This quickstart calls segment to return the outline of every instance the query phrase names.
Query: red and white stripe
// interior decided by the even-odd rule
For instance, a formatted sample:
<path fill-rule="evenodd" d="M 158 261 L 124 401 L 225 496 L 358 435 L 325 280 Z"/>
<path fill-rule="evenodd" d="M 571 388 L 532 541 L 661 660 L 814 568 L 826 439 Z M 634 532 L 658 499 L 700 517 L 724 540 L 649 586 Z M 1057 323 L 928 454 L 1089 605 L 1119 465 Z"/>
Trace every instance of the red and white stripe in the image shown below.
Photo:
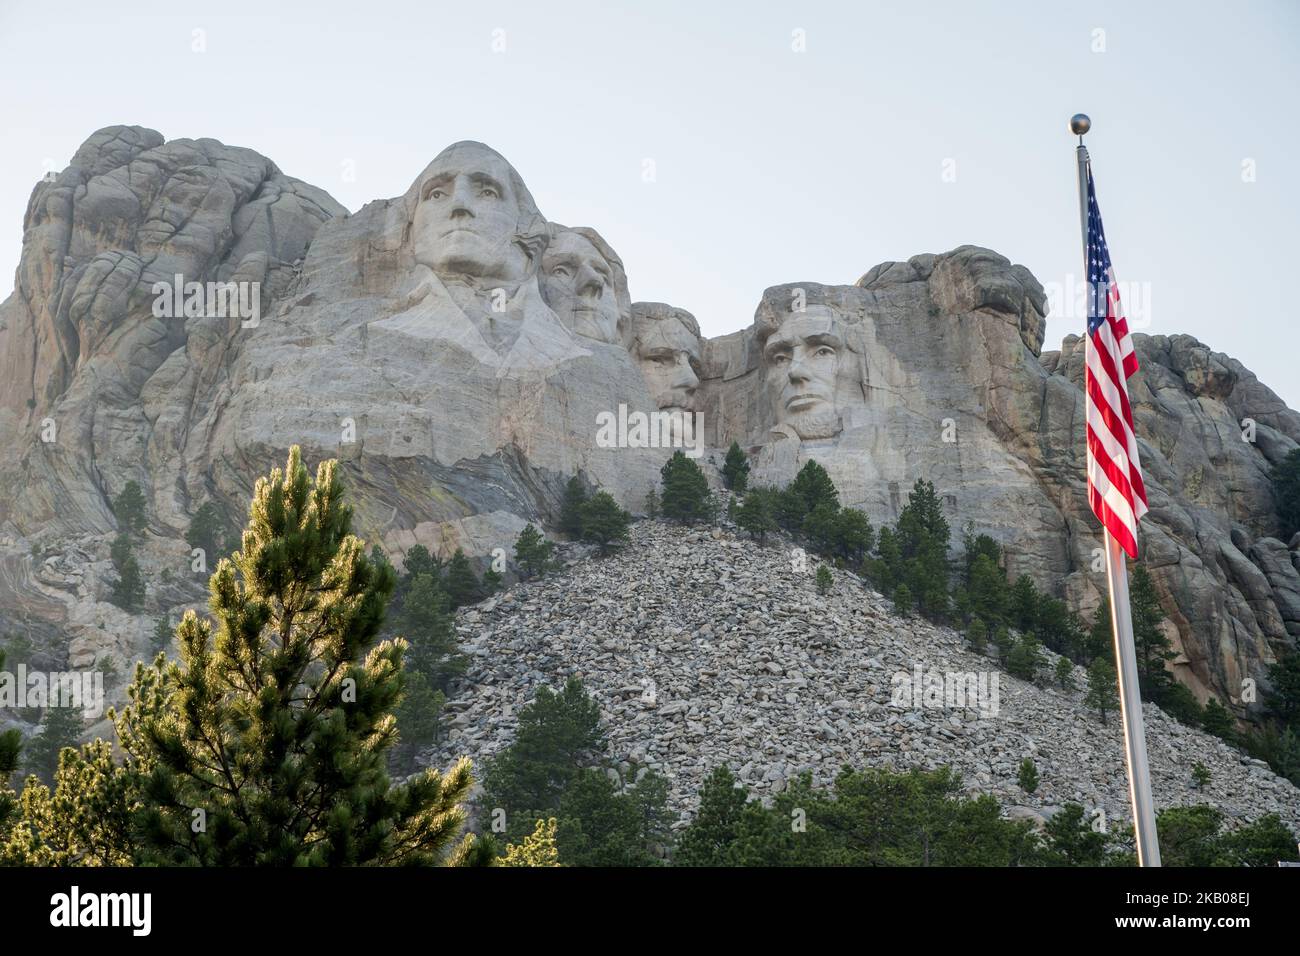
<path fill-rule="evenodd" d="M 1094 333 L 1087 336 L 1085 382 L 1088 492 L 1092 510 L 1132 559 L 1137 558 L 1137 523 L 1148 509 L 1126 380 L 1139 368 L 1113 273 L 1108 276 L 1107 316 Z"/>

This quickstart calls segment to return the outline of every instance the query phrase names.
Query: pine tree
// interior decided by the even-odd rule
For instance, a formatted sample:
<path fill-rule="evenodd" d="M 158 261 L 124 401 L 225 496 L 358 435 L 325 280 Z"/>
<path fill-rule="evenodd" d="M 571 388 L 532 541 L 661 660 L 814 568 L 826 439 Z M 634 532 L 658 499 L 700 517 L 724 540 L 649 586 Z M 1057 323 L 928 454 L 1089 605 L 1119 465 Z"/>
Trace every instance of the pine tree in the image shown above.
<path fill-rule="evenodd" d="M 1020 764 L 1018 774 L 1018 784 L 1025 793 L 1033 795 L 1039 784 L 1039 776 L 1034 761 L 1029 757 L 1025 757 Z"/>
<path fill-rule="evenodd" d="M 457 548 L 447 566 L 445 588 L 450 607 L 454 609 L 476 603 L 482 599 L 482 586 L 468 558 L 461 549 Z"/>
<path fill-rule="evenodd" d="M 1014 645 L 1008 655 L 1006 666 L 1009 673 L 1026 681 L 1033 681 L 1036 677 L 1038 670 L 1044 665 L 1044 659 L 1039 641 L 1033 634 L 1024 634 Z"/>
<path fill-rule="evenodd" d="M 409 671 L 406 676 L 406 684 L 402 699 L 395 711 L 398 730 L 398 740 L 391 752 L 391 763 L 398 773 L 409 774 L 419 770 L 417 758 L 420 752 L 436 744 L 441 735 L 442 725 L 441 717 L 447 695 L 432 686 L 428 678 L 420 671 Z"/>
<path fill-rule="evenodd" d="M 824 596 L 829 593 L 833 585 L 833 578 L 829 569 L 825 564 L 819 564 L 816 574 L 815 579 L 816 588 L 819 594 Z"/>
<path fill-rule="evenodd" d="M 633 517 L 622 509 L 608 491 L 598 491 L 582 505 L 582 536 L 584 540 L 596 542 L 600 547 L 600 554 L 609 554 L 610 545 L 628 539 L 628 526 Z"/>
<path fill-rule="evenodd" d="M 138 483 L 134 481 L 127 481 L 119 495 L 113 500 L 112 508 L 120 529 L 125 533 L 143 533 L 147 525 L 144 496 Z"/>
<path fill-rule="evenodd" d="M 34 773 L 47 783 L 52 783 L 58 766 L 60 753 L 66 747 L 75 747 L 83 729 L 84 724 L 80 710 L 76 707 L 49 706 L 46 710 L 42 720 L 40 733 L 29 742 L 26 755 L 26 767 L 29 772 Z"/>
<path fill-rule="evenodd" d="M 1269 680 L 1272 685 L 1272 691 L 1268 700 L 1271 712 L 1285 725 L 1300 725 L 1300 650 L 1291 650 L 1284 653 L 1277 663 L 1270 665 L 1268 669 Z"/>
<path fill-rule="evenodd" d="M 344 503 L 334 461 L 322 463 L 313 484 L 295 446 L 284 470 L 258 480 L 241 552 L 221 561 L 211 581 L 213 624 L 188 611 L 178 628 L 181 662 L 138 665 L 126 709 L 117 719 L 122 764 L 104 741 L 64 755 L 54 792 L 34 792 L 24 819 L 41 851 L 56 857 L 72 845 L 87 859 L 202 865 L 325 865 L 466 862 L 482 858 L 471 840 L 454 841 L 466 818 L 460 805 L 472 786 L 468 761 L 462 761 L 445 777 L 431 770 L 394 787 L 384 771 L 387 753 L 397 739 L 393 710 L 402 697 L 404 641 L 375 643 L 394 582 L 391 570 L 372 565 L 351 530 L 351 509 Z"/>
<path fill-rule="evenodd" d="M 1098 657 L 1103 657 L 1109 660 L 1113 660 L 1113 633 L 1108 596 L 1103 596 L 1102 601 L 1095 612 L 1092 624 L 1086 639 L 1086 658 L 1089 662 Z"/>
<path fill-rule="evenodd" d="M 839 508 L 827 502 L 822 502 L 805 515 L 802 525 L 802 531 L 814 551 L 825 556 L 833 556 L 837 552 Z"/>
<path fill-rule="evenodd" d="M 482 577 L 482 591 L 485 596 L 494 594 L 500 590 L 503 584 L 504 578 L 501 572 L 497 571 L 495 567 L 489 565 Z"/>
<path fill-rule="evenodd" d="M 1093 659 L 1088 668 L 1088 687 L 1084 704 L 1097 710 L 1104 725 L 1107 721 L 1107 713 L 1118 707 L 1117 679 L 1115 670 L 1109 659 L 1104 656 L 1098 656 Z"/>
<path fill-rule="evenodd" d="M 582 527 L 581 510 L 588 497 L 585 485 L 576 474 L 567 483 L 562 503 L 559 525 L 560 530 L 572 539 L 579 539 L 582 535 Z"/>
<path fill-rule="evenodd" d="M 988 635 L 988 630 L 986 624 L 979 618 L 974 618 L 971 622 L 967 629 L 967 639 L 975 653 L 983 653 L 987 643 Z"/>
<path fill-rule="evenodd" d="M 760 547 L 765 545 L 766 534 L 777 530 L 778 525 L 773 512 L 773 504 L 776 493 L 770 489 L 760 488 L 749 490 L 738 510 L 735 521 L 739 527 L 759 539 Z"/>
<path fill-rule="evenodd" d="M 553 561 L 554 543 L 545 539 L 535 526 L 529 523 L 520 534 L 515 543 L 515 556 L 525 578 L 541 575 L 552 569 Z"/>
<path fill-rule="evenodd" d="M 424 675 L 431 691 L 446 692 L 454 679 L 465 672 L 469 661 L 459 650 L 449 598 L 432 575 L 423 572 L 412 580 L 399 620 L 400 634 L 409 644 L 405 657 L 407 670 Z"/>
<path fill-rule="evenodd" d="M 706 477 L 697 464 L 678 449 L 661 470 L 663 492 L 661 505 L 665 518 L 685 524 L 692 524 L 708 519 L 711 509 L 710 494 Z"/>
<path fill-rule="evenodd" d="M 1143 564 L 1135 564 L 1131 576 L 1130 600 L 1134 640 L 1142 699 L 1160 702 L 1173 683 L 1173 676 L 1164 664 L 1176 656 L 1171 649 L 1171 643 L 1159 627 L 1165 618 L 1157 597 L 1152 579 Z"/>
<path fill-rule="evenodd" d="M 1009 591 L 1004 571 L 987 556 L 982 554 L 976 558 L 971 567 L 969 583 L 967 589 L 968 608 L 971 615 L 982 620 L 992 628 L 1007 623 Z"/>
<path fill-rule="evenodd" d="M 1192 775 L 1195 787 L 1198 789 L 1203 789 L 1208 786 L 1212 778 L 1211 773 L 1207 767 L 1202 763 L 1198 761 L 1192 765 Z"/>
<path fill-rule="evenodd" d="M 1069 658 L 1062 656 L 1057 659 L 1054 674 L 1055 678 L 1063 690 L 1068 691 L 1074 689 L 1073 676 L 1073 663 Z"/>
<path fill-rule="evenodd" d="M 724 484 L 727 489 L 741 495 L 746 491 L 750 467 L 746 456 L 737 442 L 733 441 L 726 454 L 722 471 Z"/>
<path fill-rule="evenodd" d="M 1274 466 L 1271 475 L 1279 520 L 1281 528 L 1281 539 L 1287 540 L 1300 529 L 1300 449 L 1292 449 L 1281 462 Z"/>
<path fill-rule="evenodd" d="M 125 532 L 116 537 L 111 548 L 112 560 L 118 576 L 110 595 L 110 601 L 117 606 L 129 612 L 134 612 L 140 609 L 146 597 L 146 586 L 140 567 L 132 552 L 131 540 Z"/>
<path fill-rule="evenodd" d="M 659 497 L 656 489 L 652 487 L 647 494 L 645 500 L 645 512 L 647 517 L 653 519 L 657 518 L 660 514 L 661 508 Z"/>
<path fill-rule="evenodd" d="M 683 831 L 676 848 L 674 863 L 679 866 L 701 867 L 734 865 L 731 855 L 733 847 L 745 826 L 748 793 L 726 766 L 720 766 L 712 771 L 700 790 L 699 809 L 688 827 Z"/>
<path fill-rule="evenodd" d="M 835 552 L 847 560 L 855 567 L 861 564 L 865 556 L 875 544 L 875 532 L 866 514 L 858 509 L 850 508 L 842 508 L 838 513 L 838 520 L 835 539 Z"/>
<path fill-rule="evenodd" d="M 405 554 L 403 563 L 405 576 L 408 583 L 421 575 L 428 575 L 441 584 L 441 579 L 443 571 L 443 563 L 433 556 L 425 546 L 418 544 L 411 547 Z"/>
<path fill-rule="evenodd" d="M 1032 579 L 1027 575 L 1023 574 L 1017 578 L 1008 595 L 1008 611 L 1010 623 L 1016 628 L 1023 632 L 1037 631 L 1039 624 L 1039 611 L 1045 597 L 1039 593 Z"/>
<path fill-rule="evenodd" d="M 498 865 L 512 867 L 561 867 L 556 840 L 557 821 L 554 817 L 544 820 L 538 820 L 533 833 L 525 837 L 518 845 L 508 843 L 504 856 L 498 861 Z"/>
<path fill-rule="evenodd" d="M 1205 705 L 1201 715 L 1201 725 L 1206 732 L 1232 743 L 1236 743 L 1237 735 L 1235 718 L 1216 698 L 1210 698 Z"/>
<path fill-rule="evenodd" d="M 193 548 L 201 548 L 204 553 L 206 566 L 213 568 L 221 557 L 225 556 L 224 547 L 228 539 L 224 521 L 216 505 L 212 502 L 206 502 L 197 509 L 192 519 L 186 534 L 186 542 Z"/>
<path fill-rule="evenodd" d="M 901 573 L 913 594 L 918 609 L 928 616 L 938 619 L 947 614 L 949 599 L 947 554 L 950 530 L 933 485 L 926 480 L 918 480 L 909 494 L 908 503 L 900 513 L 895 532 L 901 560 Z"/>
<path fill-rule="evenodd" d="M 914 602 L 913 596 L 910 587 L 905 583 L 900 583 L 894 591 L 893 600 L 897 613 L 901 616 L 906 617 L 910 616 Z"/>
<path fill-rule="evenodd" d="M 174 634 L 174 630 L 167 616 L 163 615 L 156 620 L 152 637 L 152 649 L 155 654 L 166 651 L 170 646 Z"/>

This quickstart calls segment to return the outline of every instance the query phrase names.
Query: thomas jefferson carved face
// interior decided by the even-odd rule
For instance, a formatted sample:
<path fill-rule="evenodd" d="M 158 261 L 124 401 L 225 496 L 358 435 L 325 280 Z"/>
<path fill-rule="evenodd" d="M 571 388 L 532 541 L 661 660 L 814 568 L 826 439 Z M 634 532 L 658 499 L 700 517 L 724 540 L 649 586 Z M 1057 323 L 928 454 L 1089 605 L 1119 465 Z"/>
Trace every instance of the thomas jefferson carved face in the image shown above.
<path fill-rule="evenodd" d="M 616 287 L 617 278 L 614 267 L 591 241 L 576 231 L 564 229 L 553 238 L 543 254 L 541 272 L 543 295 L 563 324 L 579 335 L 605 342 L 617 342 L 620 312 Z"/>
<path fill-rule="evenodd" d="M 524 279 L 530 268 L 530 257 L 518 239 L 535 213 L 530 196 L 521 195 L 518 177 L 504 158 L 478 143 L 458 143 L 443 151 L 428 168 L 419 189 L 412 225 L 412 245 L 416 261 L 429 267 L 441 277 L 459 276 L 508 282 Z"/>
<path fill-rule="evenodd" d="M 777 329 L 770 334 L 763 346 L 763 360 L 767 384 L 775 404 L 774 410 L 777 423 L 791 426 L 802 439 L 831 438 L 840 431 L 841 423 L 836 407 L 836 388 L 842 353 L 847 351 L 838 320 L 832 311 L 824 306 L 810 306 L 805 312 L 789 314 Z"/>
<path fill-rule="evenodd" d="M 672 411 L 695 411 L 701 361 L 701 346 L 698 328 L 692 316 L 672 309 L 666 313 L 634 314 L 633 321 L 634 340 L 632 350 L 641 368 L 645 381 L 659 408 Z"/>

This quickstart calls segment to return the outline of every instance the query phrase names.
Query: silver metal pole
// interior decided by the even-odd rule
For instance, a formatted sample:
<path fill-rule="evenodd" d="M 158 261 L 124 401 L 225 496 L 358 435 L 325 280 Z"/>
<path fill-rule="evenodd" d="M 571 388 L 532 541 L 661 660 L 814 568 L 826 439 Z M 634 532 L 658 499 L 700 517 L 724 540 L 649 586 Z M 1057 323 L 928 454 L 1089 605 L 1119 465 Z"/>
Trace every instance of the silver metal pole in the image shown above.
<path fill-rule="evenodd" d="M 1128 586 L 1126 556 L 1117 540 L 1105 529 L 1106 558 L 1112 627 L 1131 804 L 1134 822 L 1139 866 L 1157 867 L 1161 864 L 1150 779 Z M 1091 128 L 1089 118 L 1079 113 L 1071 121 L 1071 129 L 1081 138 L 1077 150 L 1079 199 L 1084 256 L 1084 282 L 1088 277 L 1087 246 L 1087 188 L 1088 154 L 1081 137 Z M 1092 302 L 1094 290 L 1088 289 L 1086 302 Z"/>

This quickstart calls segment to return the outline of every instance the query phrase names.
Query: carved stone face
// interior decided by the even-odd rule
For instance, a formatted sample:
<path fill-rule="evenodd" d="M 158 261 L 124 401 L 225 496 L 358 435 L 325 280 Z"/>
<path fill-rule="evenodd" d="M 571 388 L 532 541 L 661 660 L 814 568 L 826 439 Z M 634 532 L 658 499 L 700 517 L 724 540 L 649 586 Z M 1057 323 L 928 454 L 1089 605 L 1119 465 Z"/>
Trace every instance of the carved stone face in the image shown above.
<path fill-rule="evenodd" d="M 606 342 L 616 342 L 618 338 L 619 307 L 616 293 L 614 273 L 606 259 L 592 243 L 576 232 L 565 230 L 554 236 L 543 254 L 541 272 L 543 295 L 562 323 L 576 334 Z"/>
<path fill-rule="evenodd" d="M 695 411 L 701 361 L 701 346 L 699 336 L 679 320 L 672 317 L 654 319 L 638 316 L 636 322 L 635 354 L 650 392 L 655 398 L 658 408 L 664 410 Z"/>
<path fill-rule="evenodd" d="M 768 388 L 775 404 L 774 410 L 777 423 L 791 426 L 802 439 L 828 438 L 838 434 L 841 426 L 836 407 L 836 384 L 846 347 L 837 319 L 828 308 L 815 306 L 802 313 L 791 313 L 764 343 L 763 360 Z"/>
<path fill-rule="evenodd" d="M 419 189 L 418 202 L 412 224 L 412 245 L 415 259 L 442 277 L 461 276 L 490 280 L 517 281 L 527 276 L 529 257 L 515 240 L 523 218 L 522 199 L 515 193 L 513 169 L 502 157 L 476 144 L 459 144 L 446 150 L 431 164 Z"/>

